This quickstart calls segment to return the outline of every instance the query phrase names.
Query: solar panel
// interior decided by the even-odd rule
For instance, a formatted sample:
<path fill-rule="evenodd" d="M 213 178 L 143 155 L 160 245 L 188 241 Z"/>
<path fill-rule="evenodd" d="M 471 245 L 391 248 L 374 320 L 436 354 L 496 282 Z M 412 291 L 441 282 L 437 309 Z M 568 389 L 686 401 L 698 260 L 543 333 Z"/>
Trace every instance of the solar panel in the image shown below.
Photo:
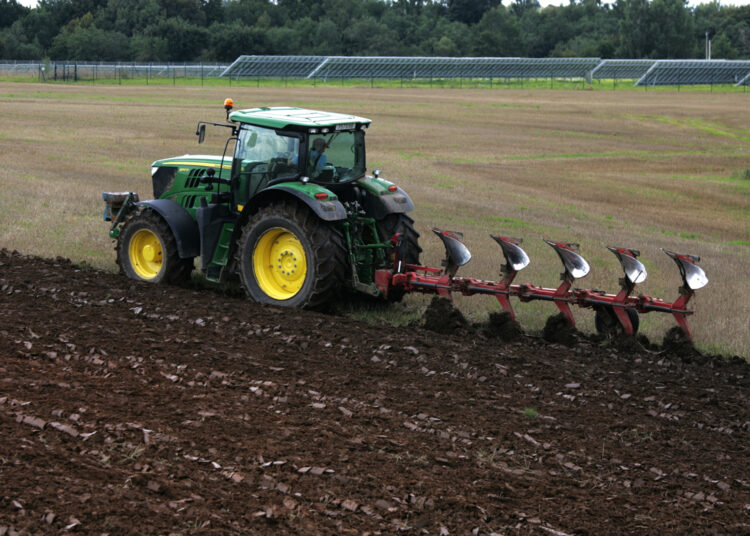
<path fill-rule="evenodd" d="M 221 77 L 291 77 L 304 78 L 319 66 L 327 58 L 323 56 L 264 56 L 244 55 L 239 57 L 228 67 L 222 72 Z"/>
<path fill-rule="evenodd" d="M 750 73 L 750 61 L 722 60 L 659 60 L 639 79 L 636 85 L 646 86 L 665 85 L 723 84 L 737 84 Z"/>
<path fill-rule="evenodd" d="M 656 62 L 656 60 L 633 60 L 624 59 L 620 60 L 604 60 L 592 70 L 592 78 L 597 79 L 640 79 Z"/>
<path fill-rule="evenodd" d="M 383 78 L 387 79 L 462 78 L 587 78 L 592 69 L 601 62 L 599 58 L 489 58 L 409 57 L 275 56 L 241 56 L 221 74 L 232 77 L 273 76 L 316 78 Z"/>

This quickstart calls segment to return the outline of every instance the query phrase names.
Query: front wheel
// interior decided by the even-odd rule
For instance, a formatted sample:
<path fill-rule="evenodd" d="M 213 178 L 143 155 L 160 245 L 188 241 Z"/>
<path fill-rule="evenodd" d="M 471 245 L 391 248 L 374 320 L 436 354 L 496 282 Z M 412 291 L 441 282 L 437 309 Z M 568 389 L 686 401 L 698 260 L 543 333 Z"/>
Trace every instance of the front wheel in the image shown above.
<path fill-rule="evenodd" d="M 305 206 L 291 200 L 262 208 L 250 218 L 243 231 L 237 254 L 237 264 L 242 284 L 248 295 L 257 302 L 288 307 L 315 308 L 327 303 L 342 287 L 346 266 L 346 250 L 341 232 L 331 223 L 321 220 Z"/>
<path fill-rule="evenodd" d="M 193 258 L 181 259 L 178 253 L 175 239 L 169 227 L 160 216 L 150 209 L 141 209 L 126 221 L 118 237 L 117 250 L 117 261 L 122 272 L 132 279 L 155 283 L 183 283 L 189 279 L 193 266 Z"/>

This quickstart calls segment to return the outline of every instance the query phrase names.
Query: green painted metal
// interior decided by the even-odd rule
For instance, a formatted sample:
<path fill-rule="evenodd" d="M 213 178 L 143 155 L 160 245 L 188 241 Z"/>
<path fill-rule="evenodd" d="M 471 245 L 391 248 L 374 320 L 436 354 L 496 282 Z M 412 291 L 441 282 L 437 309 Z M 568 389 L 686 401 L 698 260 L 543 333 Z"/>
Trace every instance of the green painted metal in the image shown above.
<path fill-rule="evenodd" d="M 172 200 L 187 210 L 194 219 L 196 210 L 201 204 L 201 198 L 209 202 L 212 195 L 218 191 L 228 191 L 228 187 L 225 186 L 219 190 L 207 191 L 200 179 L 208 169 L 214 169 L 217 177 L 227 179 L 231 178 L 232 159 L 228 157 L 223 159 L 219 156 L 205 155 L 185 155 L 181 157 L 169 158 L 155 161 L 152 165 L 152 170 L 159 167 L 172 167 L 177 169 L 172 185 L 158 198 Z"/>
<path fill-rule="evenodd" d="M 157 167 L 164 166 L 193 168 L 191 167 L 213 168 L 218 171 L 223 166 L 223 170 L 230 170 L 232 165 L 232 158 L 212 155 L 187 155 L 158 160 L 152 163 L 152 167 Z"/>
<path fill-rule="evenodd" d="M 325 194 L 328 196 L 326 201 L 335 201 L 339 198 L 332 191 L 318 184 L 310 182 L 304 183 L 297 181 L 290 181 L 276 184 L 266 189 L 269 190 L 279 190 L 285 188 L 290 188 L 302 193 L 311 199 L 316 199 L 315 194 Z"/>
<path fill-rule="evenodd" d="M 327 127 L 332 128 L 338 126 L 352 124 L 358 126 L 371 124 L 371 119 L 351 115 L 305 109 L 293 107 L 261 107 L 252 109 L 240 110 L 230 113 L 229 118 L 232 121 L 279 129 L 284 129 L 292 127 L 317 128 Z"/>
<path fill-rule="evenodd" d="M 388 192 L 388 187 L 395 185 L 392 182 L 372 176 L 366 176 L 356 182 L 369 193 L 380 196 L 385 195 L 392 195 L 392 192 Z"/>
<path fill-rule="evenodd" d="M 356 201 L 362 195 L 384 198 L 395 194 L 394 184 L 379 177 L 367 176 L 365 172 L 364 130 L 371 120 L 359 116 L 289 107 L 262 107 L 231 112 L 228 118 L 234 126 L 227 148 L 234 151 L 234 156 L 186 155 L 157 160 L 151 165 L 155 197 L 174 201 L 197 220 L 198 208 L 207 207 L 201 219 L 201 243 L 216 244 L 211 251 L 201 251 L 206 279 L 214 281 L 224 280 L 243 224 L 259 204 L 286 197 L 304 200 L 322 218 L 340 225 L 346 240 L 351 271 L 349 287 L 373 295 L 380 294 L 374 283 L 375 271 L 387 265 L 388 237 L 380 237 L 376 220 Z M 310 156 L 321 139 L 326 142 L 327 163 L 322 164 L 318 173 L 310 173 Z M 123 218 L 119 217 L 110 234 L 115 239 Z M 324 216 L 333 210 L 335 215 L 329 220 Z M 347 144 L 351 135 L 351 152 Z"/>

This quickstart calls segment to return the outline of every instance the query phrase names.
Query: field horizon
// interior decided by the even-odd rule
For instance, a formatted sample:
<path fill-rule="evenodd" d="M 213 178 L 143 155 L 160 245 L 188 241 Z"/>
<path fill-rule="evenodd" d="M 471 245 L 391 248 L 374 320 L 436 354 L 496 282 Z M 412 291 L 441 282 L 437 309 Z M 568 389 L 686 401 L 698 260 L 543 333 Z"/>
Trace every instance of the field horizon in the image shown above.
<path fill-rule="evenodd" d="M 635 290 L 671 301 L 676 299 L 680 280 L 677 267 L 659 248 L 699 255 L 710 282 L 691 302 L 697 314 L 690 318 L 698 348 L 711 353 L 750 355 L 750 306 L 747 299 L 750 289 L 746 266 L 750 258 L 750 133 L 747 97 L 740 93 L 653 92 L 508 89 L 500 91 L 465 89 L 306 87 L 281 88 L 156 86 L 93 86 L 0 82 L 0 108 L 4 122 L 0 134 L 0 247 L 46 257 L 60 256 L 114 272 L 115 256 L 102 216 L 102 191 L 137 191 L 143 200 L 151 197 L 150 165 L 154 160 L 188 153 L 221 154 L 225 140 L 222 128 L 210 131 L 205 145 L 198 147 L 194 134 L 197 120 L 223 122 L 223 99 L 231 95 L 238 109 L 264 105 L 292 105 L 360 115 L 374 119 L 368 134 L 368 170 L 382 168 L 384 177 L 404 187 L 417 205 L 412 215 L 422 236 L 423 262 L 439 266 L 444 251 L 430 230 L 433 226 L 463 232 L 474 258 L 458 275 L 497 279 L 502 255 L 487 233 L 521 237 L 533 263 L 516 278 L 521 283 L 556 287 L 561 266 L 555 254 L 540 238 L 579 243 L 593 271 L 576 286 L 616 292 L 621 269 L 605 245 L 639 248 L 650 278 Z M 538 331 L 556 310 L 548 304 L 515 304 L 521 326 Z M 473 321 L 499 309 L 493 298 L 456 298 L 456 305 Z M 675 321 L 668 315 L 654 313 L 641 316 L 641 331 L 657 343 Z M 592 312 L 578 309 L 574 312 L 583 331 L 593 331 Z M 425 306 L 425 297 L 407 297 L 406 307 L 416 310 Z"/>

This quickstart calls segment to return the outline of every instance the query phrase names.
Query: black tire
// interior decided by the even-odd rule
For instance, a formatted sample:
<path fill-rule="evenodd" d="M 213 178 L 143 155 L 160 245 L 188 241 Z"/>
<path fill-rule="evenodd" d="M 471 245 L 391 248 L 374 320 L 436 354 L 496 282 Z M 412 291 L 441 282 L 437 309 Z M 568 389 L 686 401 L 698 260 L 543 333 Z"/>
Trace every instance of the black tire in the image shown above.
<path fill-rule="evenodd" d="M 318 308 L 329 304 L 342 287 L 347 269 L 346 250 L 342 233 L 333 223 L 321 220 L 308 207 L 290 199 L 262 208 L 252 215 L 243 230 L 236 256 L 236 264 L 242 285 L 248 296 L 257 302 L 285 307 Z M 297 269 L 297 258 L 285 249 L 277 261 L 285 265 L 274 266 L 277 260 L 270 258 L 276 256 L 274 237 L 291 242 L 290 251 L 304 251 L 305 269 L 303 275 L 290 273 Z M 254 258 L 267 259 L 256 266 Z M 288 282 L 289 288 L 282 288 Z"/>
<path fill-rule="evenodd" d="M 175 238 L 166 222 L 156 213 L 150 209 L 139 209 L 124 224 L 119 235 L 116 247 L 118 264 L 121 272 L 131 279 L 153 283 L 160 283 L 181 284 L 189 280 L 194 266 L 194 258 L 180 259 L 178 252 Z M 146 254 L 143 245 L 152 247 Z M 152 244 L 146 244 L 150 240 Z"/>
<path fill-rule="evenodd" d="M 377 222 L 377 226 L 381 241 L 385 242 L 390 241 L 393 236 L 397 233 L 401 233 L 404 241 L 404 257 L 402 261 L 408 264 L 413 264 L 418 265 L 420 256 L 422 249 L 419 245 L 418 241 L 420 236 L 414 227 L 414 220 L 406 214 L 401 213 L 399 214 L 390 214 L 383 219 Z M 404 295 L 403 291 L 399 289 L 391 289 L 388 296 L 388 300 L 392 302 L 397 302 L 401 301 Z"/>
<path fill-rule="evenodd" d="M 609 336 L 618 335 L 624 333 L 623 329 L 612 306 L 606 305 L 601 305 L 596 307 L 595 314 L 595 327 L 598 333 Z M 625 309 L 633 327 L 633 336 L 637 335 L 639 326 L 639 316 L 636 310 L 632 309 Z"/>

